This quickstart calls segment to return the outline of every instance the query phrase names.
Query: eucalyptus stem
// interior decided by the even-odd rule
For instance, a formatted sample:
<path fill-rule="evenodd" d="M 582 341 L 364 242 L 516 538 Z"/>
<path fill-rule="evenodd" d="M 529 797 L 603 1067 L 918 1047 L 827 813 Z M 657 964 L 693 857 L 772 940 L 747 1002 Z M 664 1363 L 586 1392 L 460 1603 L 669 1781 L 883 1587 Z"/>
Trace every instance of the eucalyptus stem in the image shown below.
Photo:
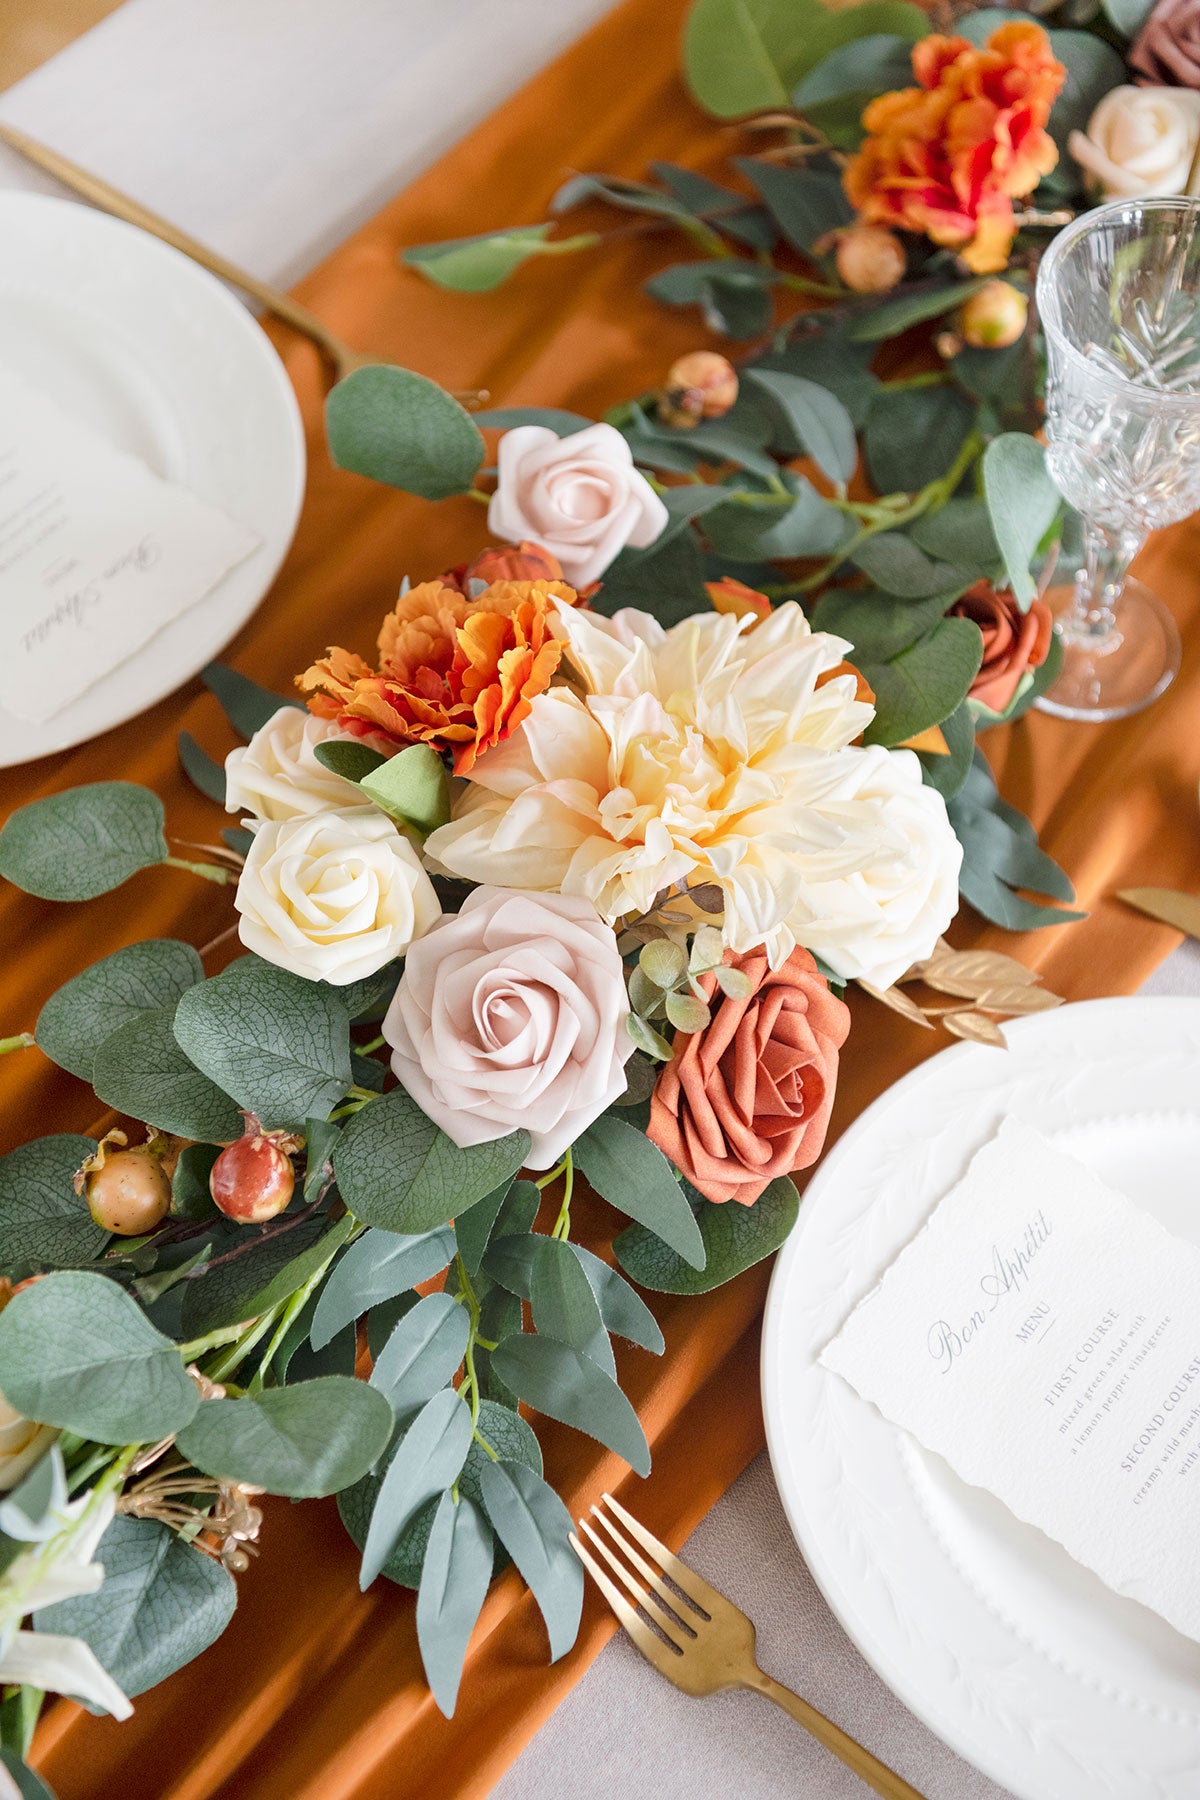
<path fill-rule="evenodd" d="M 571 1224 L 570 1207 L 573 1189 L 574 1173 L 572 1149 L 568 1148 L 565 1158 L 564 1181 L 564 1189 L 559 1213 L 551 1233 L 552 1237 L 565 1241 L 569 1237 Z"/>
<path fill-rule="evenodd" d="M 219 885 L 225 885 L 236 879 L 234 871 L 211 863 L 191 861 L 168 854 L 163 860 L 166 866 L 184 870 Z"/>
<path fill-rule="evenodd" d="M 30 1032 L 21 1032 L 4 1038 L 0 1038 L 0 1054 L 6 1054 L 10 1052 L 35 1046 L 36 1042 L 34 1034 Z"/>
<path fill-rule="evenodd" d="M 386 1041 L 382 1033 L 364 1044 L 355 1046 L 359 1054 L 365 1056 L 381 1048 Z"/>
<path fill-rule="evenodd" d="M 198 1338 L 186 1342 L 178 1346 L 182 1358 L 185 1364 L 194 1360 L 198 1356 L 212 1349 L 216 1349 L 237 1341 L 241 1336 L 245 1328 L 245 1321 L 234 1325 L 218 1329 Z"/>
<path fill-rule="evenodd" d="M 224 1382 L 234 1373 L 251 1351 L 273 1327 L 281 1308 L 277 1305 L 266 1312 L 251 1325 L 238 1340 L 233 1343 L 203 1372 L 209 1380 L 215 1383 Z"/>
<path fill-rule="evenodd" d="M 298 1291 L 291 1296 L 282 1309 L 276 1329 L 267 1345 L 258 1367 L 248 1386 L 248 1392 L 252 1394 L 261 1393 L 265 1384 L 265 1379 L 275 1356 L 287 1333 L 324 1275 L 332 1258 L 332 1254 L 320 1265 Z"/>
<path fill-rule="evenodd" d="M 478 1336 L 481 1304 L 460 1252 L 456 1257 L 460 1297 L 468 1312 L 469 1330 L 464 1356 L 464 1376 L 458 1392 L 470 1405 L 472 1437 L 494 1463 L 500 1460 L 497 1451 L 477 1429 L 480 1407 L 479 1379 L 475 1363 L 475 1350 L 477 1343 L 484 1343 Z M 495 1344 L 486 1343 L 485 1347 L 495 1349 Z"/>

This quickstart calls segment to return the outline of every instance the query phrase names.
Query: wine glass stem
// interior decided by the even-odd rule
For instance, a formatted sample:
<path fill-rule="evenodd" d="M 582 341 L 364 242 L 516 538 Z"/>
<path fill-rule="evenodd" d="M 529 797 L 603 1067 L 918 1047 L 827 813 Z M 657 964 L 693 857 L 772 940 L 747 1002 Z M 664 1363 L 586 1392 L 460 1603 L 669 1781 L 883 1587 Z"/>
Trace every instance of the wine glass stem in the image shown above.
<path fill-rule="evenodd" d="M 1097 644 L 1111 637 L 1116 627 L 1116 612 L 1129 567 L 1143 540 L 1141 533 L 1111 530 L 1091 520 L 1084 520 L 1084 562 L 1077 572 L 1072 606 L 1061 622 L 1061 634 L 1068 642 Z"/>

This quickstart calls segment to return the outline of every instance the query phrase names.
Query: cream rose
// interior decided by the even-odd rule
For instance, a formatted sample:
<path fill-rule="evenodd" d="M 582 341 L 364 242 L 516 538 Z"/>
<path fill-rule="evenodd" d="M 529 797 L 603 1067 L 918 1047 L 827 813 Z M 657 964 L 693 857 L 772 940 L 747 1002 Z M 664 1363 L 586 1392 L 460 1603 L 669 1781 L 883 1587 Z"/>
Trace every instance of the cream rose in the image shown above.
<path fill-rule="evenodd" d="M 1177 88 L 1121 86 L 1107 93 L 1091 115 L 1086 133 L 1071 131 L 1068 141 L 1069 152 L 1106 199 L 1183 194 L 1200 134 L 1200 92 Z"/>
<path fill-rule="evenodd" d="M 546 1169 L 625 1088 L 624 1066 L 634 1047 L 624 1025 L 629 1009 L 622 964 L 613 932 L 584 900 L 482 886 L 472 892 L 457 915 L 443 917 L 413 948 L 382 1029 L 393 1049 L 392 1066 L 400 1082 L 427 1115 L 461 1148 L 489 1141 L 524 1126 L 532 1135 L 528 1167 Z"/>
<path fill-rule="evenodd" d="M 340 986 L 369 975 L 403 953 L 438 919 L 441 906 L 413 847 L 385 815 L 372 811 L 331 812 L 262 823 L 247 856 L 236 893 L 240 940 L 250 951 L 296 974 Z"/>
<path fill-rule="evenodd" d="M 0 1493 L 15 1488 L 59 1435 L 58 1429 L 32 1421 L 14 1409 L 0 1392 Z"/>
<path fill-rule="evenodd" d="M 315 758 L 316 745 L 345 736 L 333 721 L 321 719 L 296 706 L 283 706 L 256 732 L 248 745 L 233 750 L 225 759 L 226 810 L 273 822 L 337 809 L 342 812 L 368 807 L 373 804 Z"/>
<path fill-rule="evenodd" d="M 498 485 L 489 505 L 488 526 L 497 535 L 515 543 L 531 538 L 557 557 L 566 579 L 578 588 L 598 578 L 627 544 L 643 548 L 656 540 L 669 519 L 664 503 L 634 466 L 629 444 L 614 427 L 601 422 L 561 439 L 547 427 L 523 426 L 508 430 L 500 439 L 498 454 Z"/>

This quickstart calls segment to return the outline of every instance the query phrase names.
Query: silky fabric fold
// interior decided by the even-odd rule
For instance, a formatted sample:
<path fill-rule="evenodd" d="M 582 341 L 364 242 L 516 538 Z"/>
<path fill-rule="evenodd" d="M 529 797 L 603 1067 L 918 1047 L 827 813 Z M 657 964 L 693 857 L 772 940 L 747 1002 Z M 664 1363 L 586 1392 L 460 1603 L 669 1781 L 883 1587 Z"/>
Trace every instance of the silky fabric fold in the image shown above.
<path fill-rule="evenodd" d="M 266 1501 L 262 1554 L 243 1577 L 233 1624 L 204 1656 L 138 1700 L 131 1722 L 94 1719 L 67 1700 L 53 1703 L 37 1734 L 34 1759 L 62 1800 L 394 1800 L 484 1796 L 613 1631 L 609 1611 L 589 1592 L 577 1649 L 553 1668 L 535 1605 L 512 1570 L 495 1583 L 473 1637 L 454 1720 L 442 1719 L 421 1676 L 411 1594 L 381 1581 L 360 1595 L 357 1556 L 330 1502 Z M 495 295 L 446 295 L 397 262 L 402 246 L 545 219 L 550 195 L 572 169 L 642 176 L 655 158 L 720 171 L 727 155 L 752 149 L 750 139 L 704 118 L 688 100 L 677 73 L 684 0 L 629 0 L 338 250 L 298 291 L 338 333 L 456 389 L 488 388 L 494 404 L 560 405 L 597 418 L 614 402 L 661 382 L 674 357 L 710 341 L 696 311 L 661 307 L 640 290 L 654 269 L 694 254 L 682 238 L 673 252 L 604 208 L 593 219 L 617 237 L 602 250 L 528 265 Z M 963 913 L 953 939 L 1015 952 L 1070 999 L 1135 990 L 1179 936 L 1122 908 L 1112 890 L 1134 882 L 1200 890 L 1198 589 L 1200 533 L 1189 523 L 1154 540 L 1138 571 L 1171 602 L 1185 636 L 1183 671 L 1164 699 L 1136 718 L 1099 728 L 1035 717 L 985 739 L 1005 797 L 1029 813 L 1091 912 L 1087 922 L 1012 938 Z M 368 652 L 405 574 L 417 581 L 460 563 L 488 541 L 484 508 L 467 498 L 432 506 L 331 468 L 322 439 L 322 376 L 312 347 L 270 327 L 301 399 L 311 470 L 299 535 L 269 598 L 225 654 L 238 669 L 281 691 L 332 642 Z M 769 1272 L 761 1267 L 705 1298 L 655 1301 L 668 1344 L 662 1360 L 625 1345 L 618 1349 L 622 1383 L 643 1419 L 655 1463 L 646 1483 L 586 1437 L 540 1421 L 548 1475 L 576 1514 L 607 1487 L 676 1546 L 761 1447 L 757 1330 Z M 155 869 L 85 907 L 55 906 L 7 889 L 2 893 L 4 1032 L 32 1027 L 47 995 L 96 958 L 146 936 L 177 936 L 204 947 L 232 924 L 230 895 L 177 870 Z M 182 726 L 219 758 L 234 742 L 215 702 L 196 683 L 102 739 L 4 776 L 4 810 L 75 783 L 117 778 L 145 782 L 162 795 L 177 840 L 213 841 L 221 821 L 181 775 L 174 743 Z M 831 1138 L 901 1073 L 947 1042 L 854 995 Z M 94 1124 L 97 1104 L 87 1087 L 30 1050 L 0 1059 L 2 1146 Z M 584 1241 L 602 1246 L 621 1222 L 603 1203 L 576 1208 Z"/>

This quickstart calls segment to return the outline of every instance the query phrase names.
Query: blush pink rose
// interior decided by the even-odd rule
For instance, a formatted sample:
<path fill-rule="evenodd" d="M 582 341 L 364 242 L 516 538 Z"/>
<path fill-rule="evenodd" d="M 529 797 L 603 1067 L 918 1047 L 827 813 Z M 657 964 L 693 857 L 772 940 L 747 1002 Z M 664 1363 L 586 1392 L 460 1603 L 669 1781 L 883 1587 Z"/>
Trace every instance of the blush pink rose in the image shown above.
<path fill-rule="evenodd" d="M 664 503 L 634 466 L 630 446 L 614 427 L 600 422 L 562 438 L 545 426 L 521 426 L 506 431 L 498 443 L 498 484 L 489 504 L 488 523 L 492 532 L 512 542 L 532 539 L 559 560 L 565 579 L 578 589 L 598 578 L 626 545 L 646 547 L 657 539 L 669 519 Z"/>
<path fill-rule="evenodd" d="M 383 1025 L 397 1079 L 427 1115 L 461 1148 L 487 1142 L 523 1127 L 531 1133 L 530 1169 L 549 1168 L 625 1087 L 624 1066 L 634 1047 L 624 1024 L 629 1010 L 622 964 L 614 934 L 588 902 L 562 896 L 483 886 L 473 891 L 457 915 L 444 915 L 409 952 L 402 978 Z"/>

